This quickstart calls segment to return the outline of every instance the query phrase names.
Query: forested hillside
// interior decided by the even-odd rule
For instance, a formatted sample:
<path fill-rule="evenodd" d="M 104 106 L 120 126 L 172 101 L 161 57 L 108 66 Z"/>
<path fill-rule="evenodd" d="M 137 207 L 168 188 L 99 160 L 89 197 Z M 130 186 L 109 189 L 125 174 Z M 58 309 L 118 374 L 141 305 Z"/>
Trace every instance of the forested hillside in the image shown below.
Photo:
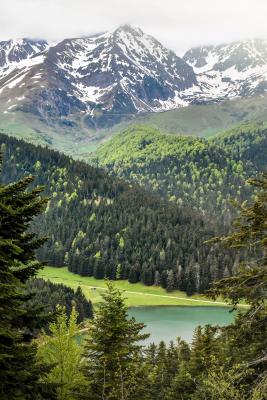
<path fill-rule="evenodd" d="M 80 287 L 78 287 L 75 291 L 71 288 L 62 284 L 58 284 L 38 278 L 35 278 L 28 281 L 26 286 L 29 294 L 33 295 L 30 302 L 33 306 L 38 307 L 38 305 L 42 305 L 46 312 L 50 312 L 54 313 L 56 310 L 58 305 L 64 307 L 66 315 L 70 317 L 72 307 L 74 304 L 77 311 L 77 322 L 79 323 L 88 318 L 92 318 L 93 314 L 93 309 L 91 301 L 87 300 Z"/>
<path fill-rule="evenodd" d="M 223 148 L 227 154 L 228 158 L 234 162 L 243 162 L 243 168 L 247 174 L 252 175 L 256 172 L 266 170 L 267 166 L 266 152 L 267 148 L 267 123 L 247 123 L 223 133 L 213 138 L 211 142 Z"/>
<path fill-rule="evenodd" d="M 201 211 L 205 218 L 209 218 L 217 225 L 223 224 L 227 227 L 233 215 L 233 209 L 230 204 L 230 200 L 245 200 L 251 193 L 251 189 L 243 183 L 249 177 L 263 171 L 266 167 L 267 130 L 263 125 L 247 124 L 221 135 L 210 141 L 194 137 L 163 134 L 153 128 L 142 126 L 131 127 L 101 146 L 93 157 L 93 162 L 106 168 L 110 174 L 126 179 L 130 182 L 138 183 L 146 188 L 155 192 L 179 205 L 187 205 Z"/>
<path fill-rule="evenodd" d="M 233 324 L 223 327 L 208 325 L 196 328 L 191 345 L 178 338 L 167 346 L 164 342 L 146 347 L 141 342 L 150 336 L 143 332 L 144 324 L 129 317 L 123 293 L 109 281 L 92 320 L 81 329 L 76 320 L 85 316 L 85 308 L 91 316 L 91 308 L 79 289 L 76 293 L 62 286 L 56 286 L 33 279 L 43 266 L 36 258 L 35 252 L 46 240 L 29 229 L 31 222 L 47 208 L 48 199 L 42 196 L 42 187 L 32 186 L 34 177 L 25 177 L 10 184 L 0 184 L 0 236 L 1 296 L 0 386 L 0 399 L 76 400 L 85 398 L 93 400 L 97 397 L 105 399 L 154 400 L 266 400 L 267 379 L 266 370 L 267 327 L 266 308 L 267 271 L 266 264 L 267 174 L 262 174 L 261 179 L 251 179 L 249 183 L 258 189 L 256 199 L 240 206 L 239 218 L 235 221 L 230 235 L 215 238 L 211 241 L 233 249 L 238 255 L 239 248 L 253 249 L 259 256 L 253 264 L 247 259 L 237 269 L 234 275 L 215 282 L 208 295 L 213 299 L 220 297 L 231 304 L 234 310 L 241 301 L 250 306 L 238 313 Z M 27 149 L 32 162 L 34 147 L 15 141 L 8 146 L 21 157 Z M 67 305 L 67 310 L 57 307 L 57 313 L 47 314 L 48 309 L 55 306 L 54 301 Z M 43 158 L 34 164 L 36 170 L 41 169 Z M 86 336 L 81 344 L 77 337 L 82 333 Z M 50 171 L 55 154 L 50 152 Z M 51 304 L 46 303 L 46 297 L 51 295 Z M 59 156 L 56 165 L 57 169 L 62 161 Z M 20 167 L 18 156 L 14 167 Z M 37 297 L 32 294 L 32 289 L 37 289 Z M 5 152 L 13 160 L 10 149 Z M 69 299 L 74 300 L 71 311 Z M 48 327 L 47 334 L 41 329 Z"/>
<path fill-rule="evenodd" d="M 33 226 L 36 231 L 49 237 L 48 241 L 37 254 L 41 260 L 46 260 L 50 265 L 57 266 L 67 265 L 71 271 L 84 275 L 92 275 L 98 278 L 127 279 L 131 282 L 141 281 L 146 284 L 160 284 L 170 290 L 177 288 L 185 290 L 189 293 L 206 289 L 211 281 L 231 274 L 234 262 L 230 251 L 223 255 L 213 246 L 203 245 L 204 241 L 215 234 L 207 222 L 187 207 L 164 201 L 136 186 L 129 186 L 116 178 L 110 177 L 103 171 L 92 167 L 83 162 L 74 161 L 70 158 L 54 151 L 32 145 L 1 134 L 2 151 L 4 155 L 4 161 L 2 177 L 3 182 L 9 182 L 31 173 L 36 176 L 34 184 L 45 185 L 45 192 L 50 198 L 45 213 L 37 219 Z"/>

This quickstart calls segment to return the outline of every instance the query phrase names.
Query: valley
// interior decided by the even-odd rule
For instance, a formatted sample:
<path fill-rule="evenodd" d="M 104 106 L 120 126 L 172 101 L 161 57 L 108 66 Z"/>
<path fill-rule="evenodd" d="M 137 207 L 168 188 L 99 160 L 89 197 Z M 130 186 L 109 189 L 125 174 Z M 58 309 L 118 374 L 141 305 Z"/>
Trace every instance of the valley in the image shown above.
<path fill-rule="evenodd" d="M 76 161 L 60 153 L 39 147 L 2 135 L 1 139 L 4 158 L 2 177 L 5 182 L 9 182 L 16 176 L 35 175 L 36 185 L 45 185 L 45 192 L 50 198 L 44 214 L 38 218 L 33 226 L 40 234 L 50 236 L 47 242 L 38 252 L 38 257 L 42 260 L 48 261 L 51 266 L 59 267 L 66 264 L 71 272 L 83 275 L 93 276 L 99 279 L 106 277 L 113 279 L 118 278 L 127 279 L 132 283 L 140 281 L 147 285 L 157 284 L 170 290 L 179 289 L 191 294 L 203 291 L 216 276 L 230 275 L 235 259 L 230 251 L 222 255 L 217 247 L 204 245 L 204 241 L 214 236 L 217 228 L 211 228 L 197 211 L 185 206 L 172 203 L 136 185 L 130 185 L 120 179 L 108 175 L 104 170 L 90 166 L 84 162 Z"/>
<path fill-rule="evenodd" d="M 36 222 L 35 226 L 39 233 L 49 236 L 48 242 L 38 251 L 38 257 L 56 268 L 67 265 L 70 272 L 99 279 L 125 279 L 132 283 L 140 282 L 148 286 L 155 285 L 172 292 L 178 289 L 190 295 L 204 292 L 214 280 L 233 275 L 237 262 L 254 256 L 248 252 L 241 252 L 237 255 L 230 249 L 222 253 L 219 247 L 206 243 L 210 238 L 229 232 L 230 223 L 237 213 L 230 200 L 243 201 L 253 194 L 250 186 L 245 184 L 246 179 L 256 175 L 266 168 L 266 125 L 262 123 L 242 125 L 208 140 L 202 138 L 164 134 L 152 127 L 137 125 L 127 129 L 100 147 L 88 160 L 91 164 L 75 160 L 58 152 L 4 135 L 0 135 L 4 160 L 2 177 L 5 182 L 30 174 L 35 175 L 36 184 L 45 185 L 45 194 L 50 198 L 44 214 Z"/>
<path fill-rule="evenodd" d="M 114 281 L 114 286 L 122 291 L 128 310 L 128 316 L 136 318 L 136 320 L 146 324 L 145 332 L 149 332 L 150 336 L 145 343 L 148 344 L 152 342 L 157 343 L 163 340 L 167 343 L 179 337 L 190 342 L 192 338 L 194 330 L 197 326 L 207 324 L 224 326 L 233 321 L 234 316 L 230 311 L 230 307 L 224 302 L 219 300 L 213 301 L 208 300 L 205 296 L 197 295 L 188 296 L 183 292 L 175 290 L 170 293 L 159 287 L 145 286 L 140 283 L 136 283 L 132 284 L 124 280 Z M 80 287 L 88 300 L 96 307 L 102 299 L 101 294 L 107 289 L 105 280 L 79 276 L 68 271 L 66 267 L 57 268 L 51 267 L 45 267 L 37 276 L 41 278 L 57 284 L 63 284 L 75 290 Z"/>
<path fill-rule="evenodd" d="M 223 44 L 212 39 L 205 44 L 197 27 L 202 10 L 192 6 L 189 19 L 181 13 L 185 5 L 162 5 L 162 18 L 176 7 L 175 37 L 167 40 L 162 32 L 173 20 L 174 14 L 154 30 L 162 38 L 162 42 L 135 26 L 121 22 L 126 6 L 125 1 L 113 21 L 96 28 L 98 23 L 93 2 L 78 8 L 79 0 L 58 14 L 55 39 L 38 32 L 37 37 L 0 40 L 0 333 L 0 399 L 45 400 L 266 400 L 267 389 L 267 251 L 267 38 L 239 38 L 237 31 L 244 4 L 238 11 L 234 24 L 234 34 L 228 31 Z M 75 7 L 84 14 L 87 26 L 75 31 L 75 17 L 68 24 L 71 34 L 67 37 L 63 20 L 70 10 L 75 15 Z M 206 30 L 216 22 L 208 38 L 215 36 L 223 14 L 217 13 L 213 21 L 208 20 L 218 4 L 203 9 Z M 152 19 L 162 3 L 156 1 L 145 15 L 145 2 L 140 8 L 143 20 Z M 49 31 L 61 2 L 51 8 L 39 6 L 43 20 L 49 8 Z M 111 0 L 101 12 L 101 20 L 113 16 L 108 10 Z M 227 31 L 230 26 L 232 5 L 227 8 Z M 184 37 L 185 23 L 192 28 L 190 34 Z M 177 50 L 182 37 L 185 48 Z M 12 8 L 12 21 L 18 7 Z M 253 27 L 252 17 L 247 26 Z"/>

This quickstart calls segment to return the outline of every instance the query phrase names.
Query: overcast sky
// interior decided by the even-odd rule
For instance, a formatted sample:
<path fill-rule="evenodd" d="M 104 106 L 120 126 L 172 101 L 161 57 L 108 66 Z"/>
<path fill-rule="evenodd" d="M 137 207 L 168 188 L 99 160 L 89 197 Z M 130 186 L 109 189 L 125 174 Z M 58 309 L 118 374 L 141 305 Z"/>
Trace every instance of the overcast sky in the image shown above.
<path fill-rule="evenodd" d="M 87 35 L 112 29 L 124 23 L 132 24 L 138 26 L 146 32 L 153 35 L 165 45 L 181 54 L 188 48 L 199 45 L 225 42 L 242 38 L 267 37 L 267 0 L 130 0 L 0 0 L 0 40 L 23 37 L 41 38 L 59 40 L 68 37 L 74 37 Z"/>

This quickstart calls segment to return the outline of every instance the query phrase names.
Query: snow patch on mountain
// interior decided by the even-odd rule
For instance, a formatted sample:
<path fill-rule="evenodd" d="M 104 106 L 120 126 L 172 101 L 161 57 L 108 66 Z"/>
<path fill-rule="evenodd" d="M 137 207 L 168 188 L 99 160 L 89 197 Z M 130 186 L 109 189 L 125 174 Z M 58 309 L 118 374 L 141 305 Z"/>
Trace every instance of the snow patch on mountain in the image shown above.
<path fill-rule="evenodd" d="M 184 55 L 184 60 L 192 66 L 197 76 L 198 83 L 202 90 L 202 94 L 200 94 L 200 98 L 208 100 L 214 100 L 218 101 L 227 98 L 231 98 L 239 96 L 248 96 L 256 93 L 264 93 L 267 89 L 266 83 L 267 81 L 267 40 L 258 39 L 246 40 L 218 46 L 213 46 L 191 49 Z"/>
<path fill-rule="evenodd" d="M 151 36 L 146 34 L 139 28 L 124 25 L 112 31 L 84 38 L 66 39 L 57 43 L 24 39 L 0 42 L 0 100 L 4 105 L 3 112 L 8 112 L 5 105 L 10 100 L 11 112 L 15 109 L 12 102 L 19 104 L 19 109 L 34 113 L 47 122 L 81 113 L 86 119 L 86 123 L 94 127 L 116 123 L 127 117 L 135 114 L 165 111 L 194 104 L 209 102 L 216 102 L 240 96 L 246 97 L 255 94 L 263 94 L 267 89 L 267 40 L 248 40 L 217 46 L 201 47 L 189 50 L 182 59 Z"/>

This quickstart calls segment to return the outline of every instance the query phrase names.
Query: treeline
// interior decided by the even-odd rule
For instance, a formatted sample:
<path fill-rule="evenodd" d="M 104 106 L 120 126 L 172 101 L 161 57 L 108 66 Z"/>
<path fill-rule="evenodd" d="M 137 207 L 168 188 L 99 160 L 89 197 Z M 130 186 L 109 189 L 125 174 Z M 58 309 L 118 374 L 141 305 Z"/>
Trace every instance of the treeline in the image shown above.
<path fill-rule="evenodd" d="M 248 198 L 251 194 L 250 187 L 244 184 L 246 179 L 266 169 L 267 127 L 261 124 L 246 124 L 222 135 L 218 135 L 212 141 L 188 136 L 179 136 L 161 133 L 155 129 L 147 126 L 134 126 L 115 136 L 109 141 L 101 146 L 91 158 L 91 163 L 105 167 L 110 174 L 139 184 L 176 204 L 185 204 L 201 212 L 204 217 L 209 219 L 210 225 L 228 227 L 234 215 L 234 209 L 231 204 L 231 200 L 242 201 Z"/>
<path fill-rule="evenodd" d="M 38 257 L 53 266 L 67 265 L 70 271 L 83 275 L 93 276 L 97 278 L 127 279 L 131 282 L 140 281 L 147 285 L 157 284 L 170 290 L 177 289 L 186 290 L 188 294 L 205 290 L 213 280 L 232 274 L 236 260 L 230 250 L 223 255 L 215 246 L 202 245 L 204 241 L 215 235 L 216 231 L 209 227 L 210 221 L 206 221 L 195 211 L 187 207 L 171 203 L 135 185 L 129 185 L 115 178 L 109 176 L 103 171 L 49 149 L 35 146 L 4 135 L 0 135 L 4 157 L 2 181 L 7 182 L 31 174 L 35 176 L 35 185 L 45 185 L 45 194 L 50 197 L 45 211 L 32 225 L 33 229 L 49 238 L 38 252 Z"/>

